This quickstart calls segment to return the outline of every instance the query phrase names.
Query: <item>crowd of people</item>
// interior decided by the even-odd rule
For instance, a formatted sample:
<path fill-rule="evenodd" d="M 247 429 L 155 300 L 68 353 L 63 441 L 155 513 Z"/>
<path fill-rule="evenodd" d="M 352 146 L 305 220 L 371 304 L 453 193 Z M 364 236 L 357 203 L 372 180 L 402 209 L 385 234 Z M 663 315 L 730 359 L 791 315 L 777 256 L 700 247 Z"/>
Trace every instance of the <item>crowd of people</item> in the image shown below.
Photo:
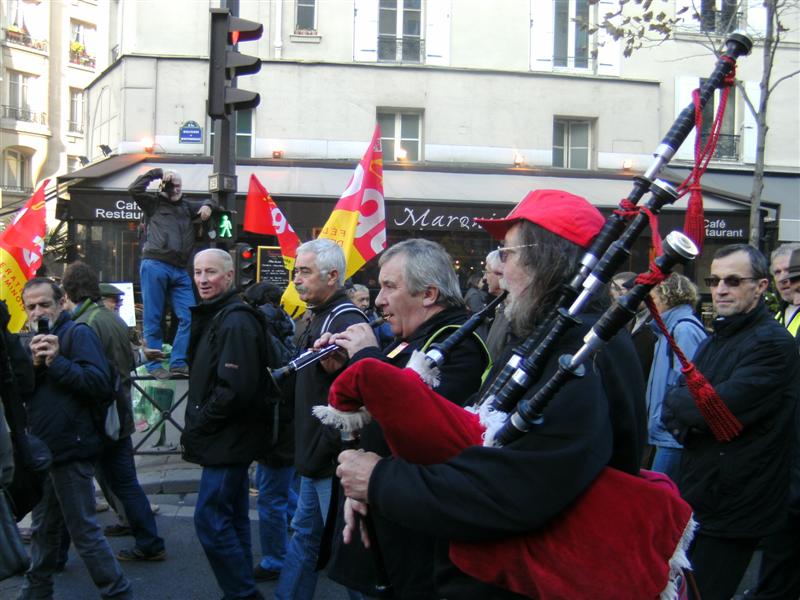
<path fill-rule="evenodd" d="M 486 393 L 518 347 L 550 320 L 584 253 L 605 223 L 599 211 L 585 199 L 555 189 L 530 192 L 505 218 L 476 220 L 502 246 L 487 255 L 484 272 L 471 279 L 464 295 L 450 257 L 439 243 L 413 238 L 389 247 L 379 256 L 379 289 L 373 305 L 369 288 L 345 282 L 345 256 L 336 242 L 320 239 L 299 245 L 292 278 L 308 312 L 295 324 L 280 307 L 281 289 L 265 282 L 237 291 L 231 254 L 215 247 L 194 253 L 191 220 L 209 218 L 214 203 L 185 200 L 179 175 L 154 169 L 137 178 L 129 190 L 145 214 L 142 236 L 143 352 L 152 378 L 188 377 L 188 398 L 181 440 L 182 458 L 203 467 L 194 516 L 195 532 L 224 598 L 263 598 L 257 582 L 275 580 L 275 599 L 311 600 L 322 568 L 353 597 L 469 598 L 578 597 L 576 590 L 607 590 L 591 597 L 626 598 L 643 593 L 645 578 L 623 590 L 606 557 L 581 555 L 574 547 L 597 548 L 597 540 L 571 540 L 548 534 L 579 512 L 605 522 L 610 515 L 582 501 L 610 471 L 643 482 L 642 468 L 665 475 L 654 484 L 690 507 L 698 528 L 652 523 L 625 542 L 633 553 L 642 550 L 641 567 L 661 574 L 654 598 L 665 588 L 697 600 L 728 600 L 734 594 L 756 548 L 764 549 L 758 584 L 747 596 L 759 600 L 800 598 L 800 421 L 795 409 L 800 391 L 800 244 L 783 244 L 767 258 L 743 243 L 718 248 L 705 276 L 715 313 L 709 327 L 698 317 L 698 288 L 689 278 L 676 272 L 655 285 L 626 328 L 612 337 L 583 371 L 556 388 L 543 416 L 506 445 L 482 445 L 492 402 Z M 31 278 L 21 292 L 30 330 L 26 336 L 10 335 L 3 320 L 3 416 L 12 444 L 0 444 L 4 487 L 19 470 L 35 471 L 30 558 L 19 600 L 49 597 L 72 544 L 103 598 L 132 598 L 135 594 L 120 562 L 165 560 L 168 556 L 149 502 L 137 480 L 131 438 L 134 428 L 129 381 L 136 362 L 128 329 L 117 313 L 121 291 L 100 281 L 91 267 L 79 261 L 67 267 L 59 284 L 48 278 Z M 610 304 L 637 284 L 635 273 L 617 273 L 542 358 L 537 379 L 523 395 L 531 399 L 563 366 L 562 356 L 573 354 Z M 503 301 L 451 351 L 429 379 L 421 374 L 419 355 L 445 341 L 493 299 L 505 293 Z M 544 575 L 542 559 L 514 541 L 547 537 L 549 553 L 586 561 L 586 568 Z M 274 385 L 268 369 L 334 344 L 339 349 Z M 104 531 L 95 519 L 95 479 L 122 521 Z M 166 300 L 177 314 L 178 326 L 168 368 L 161 352 Z M 255 560 L 248 515 L 250 486 L 256 487 L 260 558 Z M 669 569 L 668 561 L 680 548 L 674 534 L 687 536 L 689 569 Z M 132 534 L 135 545 L 114 554 L 105 536 Z M 782 306 L 772 314 L 764 299 L 772 277 Z M 701 397 L 690 376 L 692 364 L 712 391 Z M 667 556 L 650 557 L 653 540 L 670 538 Z M 49 465 L 33 469 L 37 441 L 43 441 Z M 323 413 L 350 425 L 333 428 Z M 157 193 L 146 188 L 160 180 Z"/>

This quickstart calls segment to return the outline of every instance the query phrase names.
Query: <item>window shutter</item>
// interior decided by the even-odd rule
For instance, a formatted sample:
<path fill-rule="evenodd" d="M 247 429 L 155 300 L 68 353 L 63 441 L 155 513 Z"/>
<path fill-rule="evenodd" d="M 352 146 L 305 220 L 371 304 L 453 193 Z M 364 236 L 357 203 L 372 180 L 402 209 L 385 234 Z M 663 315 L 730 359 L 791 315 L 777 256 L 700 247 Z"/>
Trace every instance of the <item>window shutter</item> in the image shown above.
<path fill-rule="evenodd" d="M 743 109 L 743 120 L 741 141 L 742 143 L 742 161 L 745 163 L 755 163 L 756 156 L 757 136 L 757 123 L 755 117 L 745 103 L 741 102 Z M 748 98 L 756 109 L 759 107 L 761 91 L 759 82 L 751 81 L 744 81 L 744 87 Z"/>
<path fill-rule="evenodd" d="M 377 62 L 378 13 L 378 0 L 355 0 L 354 5 L 355 9 L 354 13 L 354 61 L 369 62 Z"/>
<path fill-rule="evenodd" d="M 692 94 L 693 90 L 699 87 L 699 78 L 695 76 L 680 76 L 675 78 L 675 107 L 674 114 L 676 118 L 688 105 L 692 103 Z M 694 160 L 695 131 L 693 128 L 687 137 L 675 154 L 675 159 L 688 160 Z"/>
<path fill-rule="evenodd" d="M 425 4 L 426 16 L 425 63 L 430 65 L 449 66 L 450 62 L 450 40 L 451 2 L 447 0 L 430 0 Z"/>
<path fill-rule="evenodd" d="M 531 50 L 530 67 L 531 71 L 553 71 L 554 26 L 554 0 L 530 0 L 530 46 Z"/>
<path fill-rule="evenodd" d="M 597 67 L 596 72 L 600 75 L 619 76 L 622 58 L 621 51 L 622 44 L 620 40 L 616 40 L 603 29 L 601 27 L 596 34 L 597 46 Z M 600 22 L 605 14 L 609 12 L 614 12 L 616 8 L 616 2 L 612 2 L 608 0 L 602 0 L 599 4 L 598 12 Z"/>

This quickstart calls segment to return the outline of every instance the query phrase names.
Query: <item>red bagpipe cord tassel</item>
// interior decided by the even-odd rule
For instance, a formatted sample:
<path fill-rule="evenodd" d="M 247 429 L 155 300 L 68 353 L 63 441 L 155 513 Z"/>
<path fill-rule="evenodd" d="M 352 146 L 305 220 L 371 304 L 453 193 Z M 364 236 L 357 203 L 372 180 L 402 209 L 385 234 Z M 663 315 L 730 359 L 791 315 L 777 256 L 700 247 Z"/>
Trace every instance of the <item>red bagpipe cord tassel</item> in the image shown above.
<path fill-rule="evenodd" d="M 696 243 L 698 249 L 702 250 L 705 234 L 705 225 L 702 194 L 701 178 L 707 169 L 709 163 L 715 152 L 722 124 L 722 118 L 724 114 L 730 89 L 735 83 L 735 61 L 726 57 L 721 58 L 732 63 L 732 68 L 725 80 L 721 90 L 719 106 L 705 145 L 702 142 L 702 111 L 700 106 L 699 89 L 693 90 L 693 99 L 695 110 L 695 163 L 691 172 L 678 189 L 681 196 L 689 191 L 690 195 L 684 225 L 684 233 Z"/>
<path fill-rule="evenodd" d="M 659 328 L 665 336 L 670 346 L 680 362 L 687 386 L 703 418 L 708 425 L 716 439 L 721 442 L 732 441 L 741 431 L 743 426 L 722 400 L 712 385 L 696 367 L 685 355 L 670 334 L 649 294 L 645 299 L 645 303 Z"/>
<path fill-rule="evenodd" d="M 659 232 L 658 219 L 656 214 L 646 207 L 639 207 L 626 198 L 620 201 L 619 208 L 614 210 L 613 212 L 629 221 L 640 213 L 644 213 L 648 218 L 649 225 L 651 230 L 651 245 L 656 255 L 662 254 L 662 240 Z"/>

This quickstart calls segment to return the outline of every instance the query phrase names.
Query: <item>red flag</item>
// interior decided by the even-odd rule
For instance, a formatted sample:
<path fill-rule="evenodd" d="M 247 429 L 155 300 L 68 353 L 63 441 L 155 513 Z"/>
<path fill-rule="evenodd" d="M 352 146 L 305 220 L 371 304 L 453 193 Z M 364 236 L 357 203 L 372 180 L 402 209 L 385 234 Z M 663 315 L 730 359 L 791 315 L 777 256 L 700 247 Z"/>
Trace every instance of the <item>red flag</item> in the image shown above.
<path fill-rule="evenodd" d="M 370 145 L 325 225 L 319 237 L 335 240 L 343 249 L 347 261 L 346 278 L 350 276 L 361 268 L 365 263 L 385 249 L 387 240 L 383 188 L 382 159 L 382 150 L 380 138 L 380 127 L 376 125 Z"/>
<path fill-rule="evenodd" d="M 25 282 L 34 277 L 41 264 L 44 250 L 44 240 L 46 229 L 45 188 L 49 180 L 44 180 L 25 205 L 18 212 L 14 219 L 0 235 L 0 299 L 5 300 L 11 315 L 10 330 L 16 332 L 23 326 L 26 320 L 21 294 Z"/>
<path fill-rule="evenodd" d="M 251 174 L 246 202 L 243 229 L 248 232 L 277 236 L 284 260 L 296 257 L 296 249 L 300 242 L 297 235 L 282 212 L 277 206 L 272 198 L 254 174 Z"/>

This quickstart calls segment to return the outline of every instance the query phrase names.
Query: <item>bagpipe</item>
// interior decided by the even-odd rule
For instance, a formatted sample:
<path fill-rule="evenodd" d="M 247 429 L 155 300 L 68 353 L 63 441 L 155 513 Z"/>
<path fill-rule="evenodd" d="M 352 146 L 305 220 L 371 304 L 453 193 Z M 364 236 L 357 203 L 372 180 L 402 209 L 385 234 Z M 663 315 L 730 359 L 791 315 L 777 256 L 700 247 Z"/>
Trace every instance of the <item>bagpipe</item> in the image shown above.
<path fill-rule="evenodd" d="M 557 372 L 529 398 L 525 396 L 537 383 L 559 338 L 576 323 L 592 295 L 602 290 L 630 252 L 634 241 L 661 207 L 677 199 L 677 192 L 656 177 L 693 129 L 695 115 L 733 72 L 737 57 L 748 54 L 753 44 L 747 36 L 734 32 L 726 42 L 726 50 L 691 105 L 685 108 L 655 152 L 655 160 L 643 175 L 635 177 L 633 190 L 607 221 L 580 262 L 577 273 L 564 288 L 554 313 L 519 346 L 473 410 L 461 408 L 441 397 L 424 382 L 429 377 L 373 359 L 360 360 L 339 375 L 331 387 L 328 407 L 315 407 L 314 414 L 327 423 L 352 431 L 355 413 L 360 424 L 372 417 L 379 422 L 392 454 L 419 465 L 444 463 L 469 446 L 486 445 L 503 448 L 544 423 L 546 408 L 571 381 L 584 375 L 586 363 L 633 317 L 640 302 L 679 264 L 684 264 L 700 254 L 694 241 L 680 232 L 671 232 L 664 240 L 663 251 L 637 279 L 635 286 L 610 307 L 593 326 L 575 353 L 559 356 Z M 637 476 L 606 467 L 588 488 L 543 529 L 500 540 L 476 543 L 450 540 L 450 559 L 460 570 L 476 579 L 530 597 L 544 599 L 606 597 L 639 599 L 678 597 L 688 562 L 685 554 L 696 526 L 690 506 L 681 499 L 674 484 L 664 476 L 643 471 Z M 427 353 L 420 363 L 440 365 L 447 359 L 441 347 Z M 644 208 L 636 210 L 636 205 L 648 190 L 653 194 Z"/>

